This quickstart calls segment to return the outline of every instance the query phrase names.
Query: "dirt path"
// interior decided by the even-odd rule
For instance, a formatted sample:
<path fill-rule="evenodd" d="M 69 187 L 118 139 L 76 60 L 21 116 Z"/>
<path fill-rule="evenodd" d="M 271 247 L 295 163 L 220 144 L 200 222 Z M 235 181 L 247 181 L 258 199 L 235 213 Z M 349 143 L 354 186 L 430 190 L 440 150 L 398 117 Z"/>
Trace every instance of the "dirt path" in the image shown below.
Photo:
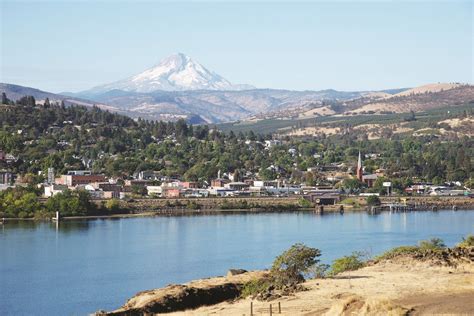
<path fill-rule="evenodd" d="M 395 303 L 410 309 L 409 315 L 423 315 L 446 314 L 463 314 L 474 315 L 474 291 L 468 291 L 470 292 L 451 294 L 445 294 L 417 295 L 405 298 L 395 301 Z"/>

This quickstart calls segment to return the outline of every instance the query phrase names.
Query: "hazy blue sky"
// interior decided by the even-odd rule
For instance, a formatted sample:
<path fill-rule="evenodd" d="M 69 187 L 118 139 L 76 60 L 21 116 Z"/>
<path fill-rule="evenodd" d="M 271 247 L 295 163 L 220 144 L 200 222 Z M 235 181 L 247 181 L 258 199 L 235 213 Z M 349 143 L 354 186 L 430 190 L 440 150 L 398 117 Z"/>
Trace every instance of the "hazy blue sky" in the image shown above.
<path fill-rule="evenodd" d="M 332 88 L 342 90 L 378 89 L 414 86 L 431 82 L 473 82 L 473 1 L 441 1 L 299 2 L 183 2 L 82 2 L 9 1 L 1 0 L 1 70 L 0 81 L 30 86 L 54 92 L 83 90 L 96 85 L 122 79 L 154 65 L 162 58 L 176 52 L 182 52 L 234 83 L 249 83 L 261 88 L 282 88 L 299 90 Z"/>

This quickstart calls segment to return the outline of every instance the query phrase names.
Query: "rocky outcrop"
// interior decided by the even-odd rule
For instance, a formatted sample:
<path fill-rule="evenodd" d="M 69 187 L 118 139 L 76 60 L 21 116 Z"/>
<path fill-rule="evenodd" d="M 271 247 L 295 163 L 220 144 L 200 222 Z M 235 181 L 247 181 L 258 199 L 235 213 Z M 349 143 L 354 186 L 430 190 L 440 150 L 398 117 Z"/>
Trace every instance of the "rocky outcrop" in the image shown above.
<path fill-rule="evenodd" d="M 237 275 L 242 274 L 247 272 L 247 270 L 241 269 L 229 269 L 228 274 L 227 272 L 227 277 L 231 277 Z"/>
<path fill-rule="evenodd" d="M 249 272 L 239 269 L 232 269 L 233 274 L 229 272 L 227 277 L 221 277 L 199 280 L 181 285 L 169 285 L 163 288 L 147 291 L 140 292 L 130 299 L 120 308 L 114 311 L 109 312 L 99 311 L 96 315 L 131 316 L 159 313 L 165 313 L 193 309 L 203 306 L 211 305 L 235 299 L 239 297 L 243 286 L 248 281 L 265 277 L 268 272 L 260 271 Z"/>

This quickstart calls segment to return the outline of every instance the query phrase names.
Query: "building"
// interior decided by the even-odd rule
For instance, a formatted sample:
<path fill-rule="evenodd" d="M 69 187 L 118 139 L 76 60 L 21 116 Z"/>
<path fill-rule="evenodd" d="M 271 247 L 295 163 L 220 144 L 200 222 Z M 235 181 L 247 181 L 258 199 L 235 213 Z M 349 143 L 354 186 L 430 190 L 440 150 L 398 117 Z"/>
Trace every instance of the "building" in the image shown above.
<path fill-rule="evenodd" d="M 218 188 L 223 188 L 225 185 L 226 184 L 230 182 L 230 180 L 221 178 L 219 178 L 211 180 L 211 187 Z"/>
<path fill-rule="evenodd" d="M 52 185 L 48 185 L 44 186 L 44 196 L 48 198 L 60 193 L 62 193 L 68 189 L 69 188 L 65 185 L 57 184 L 50 184 Z"/>
<path fill-rule="evenodd" d="M 166 197 L 167 198 L 179 198 L 180 196 L 180 190 L 179 188 L 167 187 L 163 187 L 162 190 L 162 196 Z"/>
<path fill-rule="evenodd" d="M 12 183 L 13 183 L 14 179 L 14 174 L 8 171 L 4 170 L 0 170 L 0 184 L 4 185 L 8 185 Z"/>
<path fill-rule="evenodd" d="M 237 191 L 228 188 L 218 187 L 214 187 L 210 189 L 208 189 L 210 195 L 221 196 L 234 196 L 236 192 Z"/>
<path fill-rule="evenodd" d="M 367 174 L 369 175 L 364 175 L 362 176 L 362 180 L 367 186 L 369 188 L 373 187 L 374 184 L 378 177 L 378 175 L 376 174 Z"/>
<path fill-rule="evenodd" d="M 148 186 L 146 185 L 150 183 L 150 181 L 146 180 L 125 180 L 125 185 L 128 186 L 136 186 L 143 187 Z"/>
<path fill-rule="evenodd" d="M 83 176 L 86 175 L 90 175 L 92 174 L 91 171 L 87 170 L 70 170 L 72 171 L 68 171 L 67 175 L 79 175 Z"/>
<path fill-rule="evenodd" d="M 191 197 L 194 198 L 199 198 L 208 197 L 209 195 L 209 191 L 205 189 L 186 189 L 180 193 L 187 198 Z"/>
<path fill-rule="evenodd" d="M 250 186 L 249 184 L 242 182 L 231 182 L 226 184 L 225 183 L 224 187 L 233 190 L 237 191 L 248 190 Z"/>
<path fill-rule="evenodd" d="M 160 177 L 159 176 L 155 171 L 149 170 L 143 170 L 145 171 L 141 171 L 135 174 L 134 177 L 139 180 L 156 180 Z"/>
<path fill-rule="evenodd" d="M 310 194 L 309 196 L 305 197 L 317 205 L 333 205 L 337 204 L 340 200 L 340 196 L 339 194 L 329 193 L 322 193 L 320 194 L 316 193 L 314 194 Z"/>
<path fill-rule="evenodd" d="M 187 189 L 195 189 L 199 188 L 199 183 L 197 182 L 180 182 L 180 186 Z"/>
<path fill-rule="evenodd" d="M 163 192 L 163 188 L 160 186 L 147 186 L 147 194 L 151 196 L 161 196 Z"/>
<path fill-rule="evenodd" d="M 257 187 L 270 188 L 275 188 L 279 187 L 279 182 L 276 180 L 270 180 L 266 181 L 255 181 L 253 182 L 253 186 Z"/>
<path fill-rule="evenodd" d="M 72 187 L 70 186 L 85 185 L 90 183 L 101 182 L 105 182 L 106 180 L 105 176 L 101 175 L 62 175 L 61 177 L 56 179 L 55 182 L 57 184 L 68 185 L 66 186 Z"/>
<path fill-rule="evenodd" d="M 47 171 L 47 183 L 49 184 L 53 184 L 55 179 L 55 177 L 54 168 L 48 168 Z"/>

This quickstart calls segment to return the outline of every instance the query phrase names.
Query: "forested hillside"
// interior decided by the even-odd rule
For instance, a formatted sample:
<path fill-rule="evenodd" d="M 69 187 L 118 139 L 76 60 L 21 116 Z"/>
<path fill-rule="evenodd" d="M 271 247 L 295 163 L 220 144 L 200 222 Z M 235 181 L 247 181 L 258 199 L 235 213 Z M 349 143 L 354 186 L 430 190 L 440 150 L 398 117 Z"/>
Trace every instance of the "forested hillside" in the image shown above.
<path fill-rule="evenodd" d="M 473 176 L 472 167 L 474 152 L 473 139 L 466 137 L 446 142 L 428 134 L 420 137 L 401 137 L 395 133 L 389 137 L 370 141 L 355 134 L 336 135 L 329 137 L 295 138 L 283 137 L 281 143 L 266 147 L 264 141 L 272 137 L 252 132 L 234 134 L 233 132 L 225 134 L 204 125 L 196 126 L 188 125 L 182 120 L 172 123 L 139 120 L 135 121 L 128 117 L 93 108 L 52 104 L 36 105 L 33 98 L 25 98 L 20 102 L 7 102 L 0 106 L 0 150 L 16 157 L 16 161 L 9 163 L 1 162 L 0 169 L 8 169 L 20 175 L 28 175 L 31 182 L 42 182 L 42 178 L 37 176 L 38 172 L 53 166 L 58 175 L 69 170 L 90 168 L 97 173 L 126 178 L 141 170 L 154 170 L 173 177 L 204 182 L 216 177 L 218 172 L 233 172 L 237 170 L 239 175 L 267 179 L 284 178 L 292 182 L 304 181 L 310 184 L 327 182 L 315 172 L 306 172 L 308 168 L 333 163 L 346 163 L 347 167 L 355 166 L 358 152 L 378 154 L 364 162 L 368 172 L 380 168 L 385 169 L 387 175 L 405 183 L 415 179 L 439 182 L 446 180 L 467 181 Z"/>

